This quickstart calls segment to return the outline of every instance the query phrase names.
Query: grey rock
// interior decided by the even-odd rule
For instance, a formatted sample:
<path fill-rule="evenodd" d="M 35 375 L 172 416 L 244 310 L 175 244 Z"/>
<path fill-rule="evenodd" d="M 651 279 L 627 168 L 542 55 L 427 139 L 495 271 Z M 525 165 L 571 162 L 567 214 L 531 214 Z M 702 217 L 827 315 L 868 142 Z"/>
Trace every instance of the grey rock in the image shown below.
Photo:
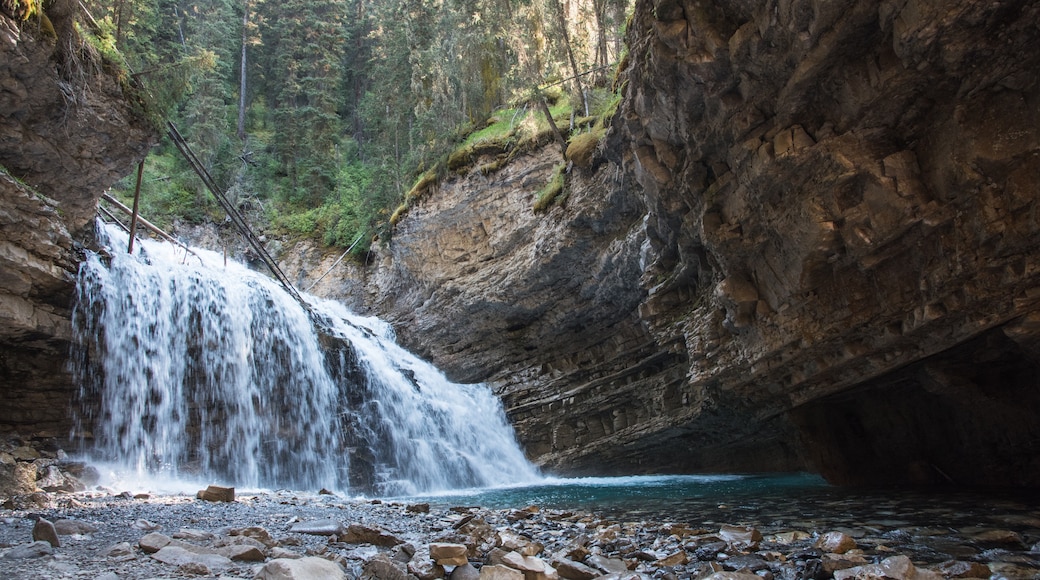
<path fill-rule="evenodd" d="M 52 546 L 49 542 L 43 541 L 36 541 L 32 543 L 20 545 L 13 548 L 4 555 L 4 559 L 12 560 L 16 560 L 38 558 L 55 553 Z"/>
<path fill-rule="evenodd" d="M 182 566 L 188 564 L 200 564 L 212 570 L 226 568 L 231 565 L 231 560 L 224 556 L 218 554 L 202 553 L 193 552 L 180 546 L 166 546 L 150 556 L 158 561 L 175 566 Z"/>
<path fill-rule="evenodd" d="M 97 532 L 98 528 L 92 524 L 80 520 L 66 519 L 59 519 L 54 522 L 54 526 L 58 535 L 84 535 Z"/>
<path fill-rule="evenodd" d="M 324 559 L 316 557 L 308 557 L 297 559 L 276 559 L 269 562 L 255 575 L 254 580 L 347 580 L 347 576 L 339 565 Z"/>
<path fill-rule="evenodd" d="M 450 580 L 479 580 L 480 576 L 480 572 L 468 562 L 465 564 L 456 566 L 452 571 L 449 577 Z"/>
<path fill-rule="evenodd" d="M 312 520 L 295 523 L 290 527 L 290 532 L 313 535 L 322 535 L 326 536 L 339 535 L 343 534 L 344 530 L 343 524 L 339 521 L 332 519 L 325 519 L 321 520 Z"/>
<path fill-rule="evenodd" d="M 32 531 L 32 537 L 34 541 L 45 541 L 54 547 L 60 547 L 61 543 L 56 530 L 54 524 L 46 519 L 40 518 L 35 524 Z"/>

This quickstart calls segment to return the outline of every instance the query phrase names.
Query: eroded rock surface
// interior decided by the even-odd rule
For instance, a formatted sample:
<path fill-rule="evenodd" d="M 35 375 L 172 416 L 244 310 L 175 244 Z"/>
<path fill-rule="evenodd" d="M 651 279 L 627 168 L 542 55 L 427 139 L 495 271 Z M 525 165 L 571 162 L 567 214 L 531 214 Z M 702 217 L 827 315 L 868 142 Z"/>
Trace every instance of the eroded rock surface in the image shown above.
<path fill-rule="evenodd" d="M 941 482 L 1036 485 L 1040 468 L 1036 458 L 1040 317 L 1037 192 L 1040 175 L 1039 5 L 1019 0 L 772 2 L 639 1 L 630 29 L 626 95 L 597 172 L 572 172 L 567 205 L 536 216 L 530 206 L 555 161 L 547 150 L 486 177 L 478 173 L 449 179 L 400 224 L 388 249 L 372 254 L 379 263 L 363 291 L 354 281 L 324 291 L 381 312 L 395 323 L 403 341 L 461 380 L 487 380 L 500 393 L 531 457 L 552 469 L 570 473 L 635 471 L 817 469 L 835 481 Z"/>
<path fill-rule="evenodd" d="M 0 12 L 0 387 L 5 403 L 0 410 L 0 429 L 53 435 L 67 433 L 71 384 L 66 371 L 70 334 L 70 312 L 73 290 L 72 277 L 77 267 L 74 237 L 89 234 L 99 195 L 142 158 L 155 139 L 154 131 L 124 92 L 124 86 L 82 39 L 66 35 L 65 20 L 54 22 L 62 41 L 37 36 L 38 27 L 30 21 L 22 28 Z M 70 5 L 63 1 L 53 3 L 54 7 Z"/>

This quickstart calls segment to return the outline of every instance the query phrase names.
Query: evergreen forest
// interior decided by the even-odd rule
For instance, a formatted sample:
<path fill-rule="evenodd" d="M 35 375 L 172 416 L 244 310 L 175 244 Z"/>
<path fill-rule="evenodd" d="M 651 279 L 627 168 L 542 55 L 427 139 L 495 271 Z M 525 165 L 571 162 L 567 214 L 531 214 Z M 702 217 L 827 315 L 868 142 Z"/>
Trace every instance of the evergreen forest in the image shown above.
<path fill-rule="evenodd" d="M 624 55 L 622 34 L 632 0 L 117 0 L 110 2 L 87 0 L 84 4 L 101 32 L 99 43 L 121 59 L 128 72 L 144 89 L 156 121 L 173 120 L 218 184 L 240 208 L 262 218 L 266 228 L 287 236 L 312 236 L 325 244 L 364 251 L 373 239 L 387 236 L 391 225 L 426 187 L 489 146 L 501 151 L 499 164 L 521 149 L 568 139 L 596 143 L 618 100 L 614 74 Z M 142 213 L 165 226 L 176 220 L 199 223 L 224 217 L 199 179 L 167 140 L 146 158 L 141 189 Z M 131 175 L 116 187 L 119 197 L 132 196 L 137 181 Z M 543 207 L 551 200 L 551 191 L 539 201 Z"/>

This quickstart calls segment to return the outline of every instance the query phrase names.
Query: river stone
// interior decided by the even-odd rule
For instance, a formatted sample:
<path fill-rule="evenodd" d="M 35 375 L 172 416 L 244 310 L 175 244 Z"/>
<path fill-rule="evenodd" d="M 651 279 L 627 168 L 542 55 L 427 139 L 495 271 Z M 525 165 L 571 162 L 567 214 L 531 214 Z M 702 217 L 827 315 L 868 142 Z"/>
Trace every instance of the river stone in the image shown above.
<path fill-rule="evenodd" d="M 823 555 L 821 559 L 821 564 L 824 571 L 831 574 L 837 571 L 868 564 L 867 560 L 864 556 L 857 554 L 841 554 L 829 553 Z"/>
<path fill-rule="evenodd" d="M 717 572 L 708 576 L 703 580 L 762 580 L 762 577 L 758 576 L 758 575 L 746 572 L 727 572 Z"/>
<path fill-rule="evenodd" d="M 234 529 L 230 530 L 229 535 L 233 537 L 238 536 L 251 538 L 257 540 L 265 546 L 270 547 L 276 546 L 278 543 L 265 528 L 257 526 L 250 526 L 250 527 Z"/>
<path fill-rule="evenodd" d="M 415 551 L 407 565 L 408 572 L 420 580 L 433 580 L 445 577 L 445 571 L 444 567 L 434 561 L 431 556 L 428 548 L 423 547 Z"/>
<path fill-rule="evenodd" d="M 479 576 L 479 580 L 524 580 L 524 574 L 518 570 L 504 565 L 485 565 L 480 569 Z"/>
<path fill-rule="evenodd" d="M 61 543 L 56 530 L 54 524 L 46 519 L 40 518 L 35 524 L 32 530 L 32 537 L 34 541 L 45 541 L 54 547 L 60 547 Z"/>
<path fill-rule="evenodd" d="M 817 541 L 814 545 L 825 552 L 837 554 L 843 554 L 857 547 L 856 541 L 847 534 L 837 531 L 824 533 Z"/>
<path fill-rule="evenodd" d="M 34 448 L 27 446 L 22 446 L 10 451 L 11 454 L 16 460 L 28 462 L 36 459 L 40 459 L 41 457 L 40 453 Z"/>
<path fill-rule="evenodd" d="M 213 485 L 209 485 L 205 490 L 198 491 L 196 495 L 197 499 L 214 502 L 235 502 L 235 487 L 226 487 Z"/>
<path fill-rule="evenodd" d="M 98 528 L 90 523 L 79 520 L 67 519 L 59 519 L 54 522 L 54 526 L 58 535 L 83 535 L 97 532 Z"/>
<path fill-rule="evenodd" d="M 278 546 L 271 548 L 269 556 L 273 559 L 299 559 L 303 557 L 303 555 L 297 552 Z"/>
<path fill-rule="evenodd" d="M 687 564 L 689 560 L 687 554 L 684 550 L 680 550 L 656 561 L 655 564 L 660 567 L 668 567 L 681 566 Z"/>
<path fill-rule="evenodd" d="M 171 538 L 163 534 L 156 532 L 147 534 L 138 540 L 138 544 L 142 551 L 146 553 L 153 554 L 170 544 L 172 540 Z"/>
<path fill-rule="evenodd" d="M 880 579 L 903 580 L 924 580 L 933 576 L 941 578 L 941 576 L 929 570 L 918 570 L 906 555 L 898 555 L 886 559 L 879 563 L 860 566 L 834 572 L 834 580 L 873 580 Z"/>
<path fill-rule="evenodd" d="M 45 541 L 36 541 L 31 543 L 16 546 L 10 550 L 4 555 L 4 559 L 16 560 L 21 559 L 30 559 L 37 558 L 53 554 L 54 552 L 52 545 Z"/>
<path fill-rule="evenodd" d="M 181 528 L 180 530 L 172 534 L 172 538 L 190 541 L 206 541 L 214 539 L 214 534 L 201 530 L 186 528 Z"/>
<path fill-rule="evenodd" d="M 467 553 L 468 549 L 466 545 L 450 543 L 431 543 L 429 546 L 430 557 L 438 564 L 442 566 L 460 566 L 468 563 Z"/>
<path fill-rule="evenodd" d="M 560 577 L 570 580 L 591 580 L 601 575 L 600 572 L 582 563 L 567 559 L 562 559 L 556 562 L 556 569 Z"/>
<path fill-rule="evenodd" d="M 121 542 L 111 546 L 104 551 L 103 555 L 109 558 L 121 560 L 126 559 L 134 559 L 134 554 L 133 549 L 129 542 Z"/>
<path fill-rule="evenodd" d="M 989 578 L 992 573 L 989 567 L 982 563 L 951 560 L 937 565 L 934 569 L 935 572 L 942 574 L 944 578 Z"/>
<path fill-rule="evenodd" d="M 746 526 L 723 525 L 717 535 L 730 546 L 736 548 L 743 549 L 745 548 L 754 549 L 763 538 L 762 534 L 755 528 Z"/>
<path fill-rule="evenodd" d="M 468 562 L 464 564 L 456 566 L 452 571 L 449 577 L 449 580 L 479 580 L 480 572 Z"/>
<path fill-rule="evenodd" d="M 407 571 L 406 566 L 401 563 L 393 561 L 386 553 L 378 553 L 366 562 L 362 571 L 360 578 L 364 580 L 413 580 Z"/>
<path fill-rule="evenodd" d="M 391 547 L 404 543 L 401 539 L 381 529 L 354 523 L 348 526 L 345 533 L 341 535 L 340 540 L 346 543 L 359 544 L 368 543 L 376 546 Z"/>
<path fill-rule="evenodd" d="M 174 566 L 183 566 L 187 564 L 200 564 L 207 567 L 211 570 L 225 568 L 231 565 L 231 560 L 224 556 L 218 554 L 208 553 L 200 553 L 186 549 L 180 546 L 166 546 L 150 556 L 156 560 Z"/>
<path fill-rule="evenodd" d="M 312 520 L 295 523 L 290 529 L 290 532 L 304 534 L 329 536 L 342 534 L 344 530 L 342 523 L 333 519 L 325 519 L 323 520 Z"/>
<path fill-rule="evenodd" d="M 225 546 L 219 549 L 222 555 L 233 561 L 256 562 L 263 562 L 266 558 L 264 552 L 256 546 L 242 544 L 236 545 Z"/>
<path fill-rule="evenodd" d="M 623 560 L 609 558 L 596 554 L 588 557 L 586 563 L 593 568 L 600 570 L 605 574 L 614 573 L 623 573 L 628 572 L 627 566 Z"/>
<path fill-rule="evenodd" d="M 254 580 L 347 580 L 347 576 L 338 564 L 318 557 L 307 557 L 296 559 L 281 558 L 270 561 L 255 575 Z"/>

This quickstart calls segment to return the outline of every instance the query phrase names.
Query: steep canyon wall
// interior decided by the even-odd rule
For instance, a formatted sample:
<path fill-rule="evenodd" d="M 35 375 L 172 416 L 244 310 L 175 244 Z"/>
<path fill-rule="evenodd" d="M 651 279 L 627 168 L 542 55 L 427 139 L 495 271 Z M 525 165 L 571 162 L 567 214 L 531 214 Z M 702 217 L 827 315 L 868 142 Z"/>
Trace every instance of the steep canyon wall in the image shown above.
<path fill-rule="evenodd" d="M 34 20 L 21 24 L 0 13 L 0 389 L 4 402 L 0 409 L 0 431 L 16 431 L 29 435 L 64 435 L 69 425 L 69 405 L 73 388 L 66 364 L 71 336 L 70 314 L 73 292 L 73 276 L 78 268 L 77 241 L 88 240 L 99 194 L 129 171 L 154 143 L 157 135 L 134 106 L 119 80 L 81 38 L 70 32 L 72 15 L 53 12 L 57 38 L 41 34 Z M 68 2 L 53 2 L 55 7 L 67 6 Z"/>
<path fill-rule="evenodd" d="M 546 150 L 487 177 L 478 173 L 450 178 L 400 223 L 389 247 L 373 253 L 378 264 L 339 286 L 324 280 L 318 289 L 384 314 L 397 325 L 404 341 L 461 380 L 487 380 L 502 397 L 530 456 L 553 470 L 569 473 L 649 471 L 815 469 L 840 482 L 941 482 L 1034 485 L 1040 482 L 1040 383 L 1040 306 L 1037 201 L 1040 176 L 1040 6 L 1026 1 L 810 0 L 737 1 L 660 0 L 639 2 L 629 30 L 630 53 L 623 77 L 626 96 L 596 171 L 573 170 L 567 205 L 536 216 L 530 207 L 556 159 Z"/>

